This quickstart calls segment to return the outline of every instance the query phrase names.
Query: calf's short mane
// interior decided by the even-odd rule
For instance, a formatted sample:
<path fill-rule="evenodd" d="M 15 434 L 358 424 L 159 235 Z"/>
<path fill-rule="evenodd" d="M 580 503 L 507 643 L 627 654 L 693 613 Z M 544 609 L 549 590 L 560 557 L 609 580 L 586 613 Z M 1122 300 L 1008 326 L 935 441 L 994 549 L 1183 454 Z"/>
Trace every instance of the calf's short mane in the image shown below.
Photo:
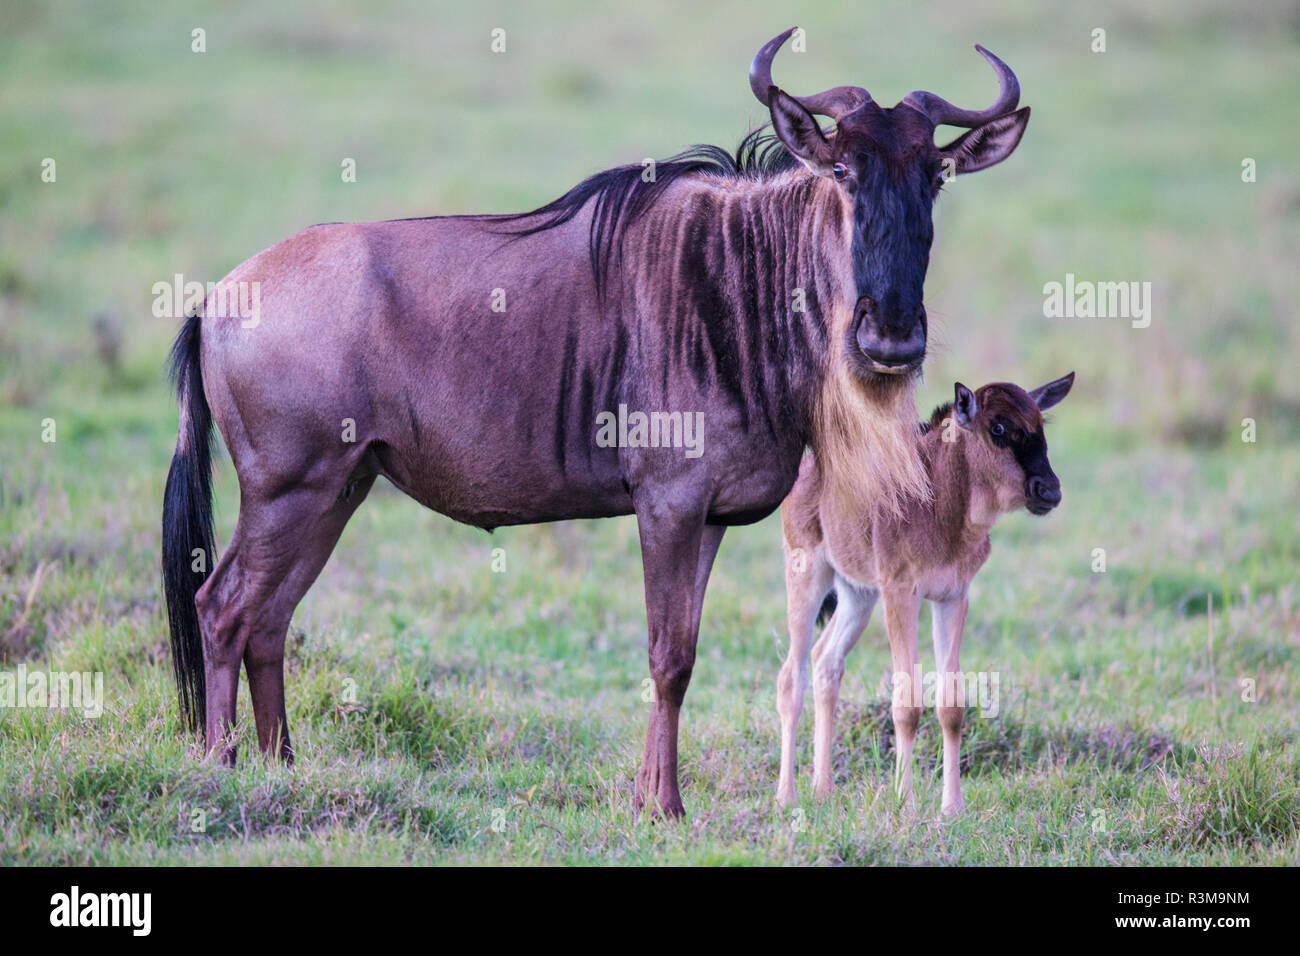
<path fill-rule="evenodd" d="M 977 389 L 976 396 L 980 410 L 991 417 L 1002 416 L 1028 433 L 1035 433 L 1043 429 L 1043 415 L 1034 401 L 1021 387 L 1008 383 L 993 383 Z"/>
<path fill-rule="evenodd" d="M 1021 388 L 1007 383 L 993 383 L 977 389 L 976 394 L 978 404 L 981 410 L 991 415 L 1001 415 L 1027 432 L 1034 433 L 1042 428 L 1044 419 L 1036 404 Z M 922 436 L 943 425 L 953 412 L 953 404 L 950 400 L 936 407 L 928 420 L 920 423 L 919 431 Z"/>
<path fill-rule="evenodd" d="M 944 421 L 951 415 L 953 404 L 952 402 L 946 402 L 936 407 L 933 411 L 928 421 L 924 421 L 919 424 L 919 434 L 924 435 L 934 428 L 941 427 Z"/>

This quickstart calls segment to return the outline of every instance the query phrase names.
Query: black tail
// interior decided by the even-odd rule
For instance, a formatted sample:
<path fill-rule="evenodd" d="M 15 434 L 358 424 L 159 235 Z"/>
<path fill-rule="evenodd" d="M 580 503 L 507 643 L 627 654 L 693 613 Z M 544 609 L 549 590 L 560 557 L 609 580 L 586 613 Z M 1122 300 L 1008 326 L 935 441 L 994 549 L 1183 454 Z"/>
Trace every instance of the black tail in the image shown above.
<path fill-rule="evenodd" d="M 174 670 L 181 714 L 191 731 L 203 732 L 206 709 L 205 677 L 201 631 L 194 597 L 216 563 L 212 513 L 211 459 L 212 417 L 204 392 L 200 362 L 200 317 L 188 317 L 170 353 L 169 372 L 177 391 L 180 408 L 180 427 L 177 446 L 166 481 L 162 521 L 162 576 L 169 621 Z"/>
<path fill-rule="evenodd" d="M 837 593 L 833 588 L 826 597 L 819 611 L 817 621 L 818 625 L 825 625 L 827 621 L 831 618 L 837 606 Z"/>

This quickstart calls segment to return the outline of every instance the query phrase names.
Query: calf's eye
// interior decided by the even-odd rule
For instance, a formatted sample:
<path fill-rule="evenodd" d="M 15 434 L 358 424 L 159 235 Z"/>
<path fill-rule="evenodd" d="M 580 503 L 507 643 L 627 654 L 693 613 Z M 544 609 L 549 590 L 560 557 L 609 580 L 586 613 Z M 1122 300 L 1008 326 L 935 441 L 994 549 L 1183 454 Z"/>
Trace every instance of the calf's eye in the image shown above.
<path fill-rule="evenodd" d="M 836 163 L 833 167 L 833 176 L 838 181 L 842 181 L 846 179 L 849 173 L 847 166 L 841 163 Z"/>
<path fill-rule="evenodd" d="M 996 422 L 990 427 L 991 434 L 998 437 L 1002 436 L 1005 432 L 1005 427 L 1001 422 Z"/>

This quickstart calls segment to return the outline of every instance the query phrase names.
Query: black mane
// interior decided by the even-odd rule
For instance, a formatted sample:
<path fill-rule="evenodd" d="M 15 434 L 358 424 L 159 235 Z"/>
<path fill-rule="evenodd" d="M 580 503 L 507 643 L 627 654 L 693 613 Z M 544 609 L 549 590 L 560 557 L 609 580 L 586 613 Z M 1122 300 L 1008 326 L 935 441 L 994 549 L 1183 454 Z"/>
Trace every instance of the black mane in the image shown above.
<path fill-rule="evenodd" d="M 590 229 L 589 247 L 591 266 L 597 289 L 602 295 L 610 259 L 623 229 L 648 210 L 668 186 L 680 178 L 695 173 L 706 173 L 729 178 L 757 180 L 798 167 L 799 162 L 774 135 L 761 128 L 748 133 L 741 141 L 734 155 L 715 145 L 699 144 L 654 165 L 654 181 L 643 181 L 645 167 L 639 164 L 615 167 L 590 176 L 559 198 L 530 212 L 495 218 L 499 221 L 522 223 L 528 220 L 541 219 L 511 230 L 516 237 L 528 236 L 554 228 L 572 220 L 592 198 L 596 203 Z"/>

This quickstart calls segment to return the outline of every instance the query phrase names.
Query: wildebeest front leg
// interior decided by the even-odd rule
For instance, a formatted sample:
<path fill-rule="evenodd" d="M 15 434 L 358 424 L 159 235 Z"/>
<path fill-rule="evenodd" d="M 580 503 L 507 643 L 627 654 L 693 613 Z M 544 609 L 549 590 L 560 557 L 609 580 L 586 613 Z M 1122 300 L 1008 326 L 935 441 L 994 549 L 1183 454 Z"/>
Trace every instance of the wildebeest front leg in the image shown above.
<path fill-rule="evenodd" d="M 960 745 L 965 713 L 965 687 L 960 668 L 960 648 L 969 599 L 963 596 L 951 601 L 933 603 L 933 642 L 939 679 L 936 700 L 937 716 L 943 732 L 943 788 L 941 810 L 944 815 L 957 814 L 965 808 L 960 783 Z"/>
<path fill-rule="evenodd" d="M 913 790 L 912 771 L 914 744 L 922 709 L 923 695 L 917 679 L 917 626 L 920 600 L 915 590 L 909 587 L 882 588 L 885 611 L 885 619 L 891 651 L 893 674 L 893 696 L 892 713 L 896 739 L 895 791 L 898 798 L 909 808 L 913 805 Z"/>
<path fill-rule="evenodd" d="M 649 807 L 671 817 L 685 814 L 677 780 L 677 741 L 680 708 L 692 673 L 704 594 L 712 564 L 725 528 L 705 525 L 703 513 L 658 505 L 638 511 L 644 570 L 649 640 L 649 664 L 655 692 L 641 768 L 638 773 L 634 802 L 638 809 Z"/>

